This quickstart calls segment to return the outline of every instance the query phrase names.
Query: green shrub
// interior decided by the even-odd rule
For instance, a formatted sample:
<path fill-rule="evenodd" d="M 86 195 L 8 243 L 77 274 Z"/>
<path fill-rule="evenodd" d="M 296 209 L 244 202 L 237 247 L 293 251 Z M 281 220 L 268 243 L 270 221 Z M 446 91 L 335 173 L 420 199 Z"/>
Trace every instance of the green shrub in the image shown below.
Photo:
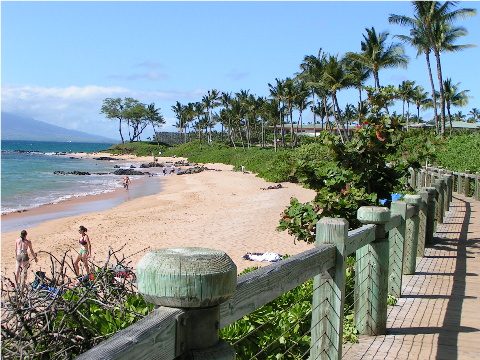
<path fill-rule="evenodd" d="M 444 146 L 438 148 L 435 152 L 437 164 L 449 170 L 462 172 L 469 169 L 473 173 L 480 172 L 480 135 L 476 134 L 470 134 L 468 135 L 461 135 L 449 137 L 444 145 Z"/>

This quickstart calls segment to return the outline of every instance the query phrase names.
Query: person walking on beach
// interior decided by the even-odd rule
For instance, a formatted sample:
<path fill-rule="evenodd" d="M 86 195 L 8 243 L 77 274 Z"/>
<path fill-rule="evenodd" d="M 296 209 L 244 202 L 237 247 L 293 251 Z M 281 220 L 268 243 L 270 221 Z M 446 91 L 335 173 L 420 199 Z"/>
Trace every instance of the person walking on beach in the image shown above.
<path fill-rule="evenodd" d="M 27 230 L 21 230 L 20 238 L 16 240 L 15 245 L 16 266 L 15 279 L 17 284 L 19 284 L 20 278 L 21 273 L 23 272 L 23 284 L 25 284 L 27 275 L 27 271 L 30 265 L 28 253 L 29 248 L 33 258 L 38 262 L 37 255 L 34 251 L 32 246 L 32 242 L 27 239 Z"/>
<path fill-rule="evenodd" d="M 166 175 L 166 168 L 164 164 L 162 168 L 163 174 L 165 177 Z"/>
<path fill-rule="evenodd" d="M 130 180 L 128 176 L 125 176 L 123 180 L 124 180 L 124 187 L 127 191 L 128 190 L 130 182 Z"/>
<path fill-rule="evenodd" d="M 243 174 L 247 173 L 246 172 L 246 169 L 244 165 L 242 165 L 241 168 Z"/>
<path fill-rule="evenodd" d="M 79 262 L 82 261 L 84 265 L 85 269 L 88 275 L 90 273 L 88 261 L 89 256 L 91 253 L 91 245 L 89 237 L 87 234 L 87 228 L 83 226 L 79 226 L 79 232 L 81 235 L 79 242 L 80 246 L 81 246 L 78 252 L 78 255 L 74 262 L 74 268 L 76 276 L 80 276 L 79 266 Z"/>

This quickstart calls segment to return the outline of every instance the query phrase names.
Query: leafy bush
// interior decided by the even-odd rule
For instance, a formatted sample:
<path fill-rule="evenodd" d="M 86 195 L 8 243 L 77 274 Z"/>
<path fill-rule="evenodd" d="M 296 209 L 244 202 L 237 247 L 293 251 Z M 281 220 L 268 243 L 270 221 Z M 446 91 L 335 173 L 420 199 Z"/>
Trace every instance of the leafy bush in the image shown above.
<path fill-rule="evenodd" d="M 473 173 L 480 172 L 480 135 L 476 134 L 472 134 L 468 135 L 459 135 L 448 138 L 444 146 L 440 147 L 435 151 L 437 163 L 447 169 L 454 171 L 464 172 L 465 170 L 469 170 Z"/>
<path fill-rule="evenodd" d="M 243 358 L 272 359 L 277 359 L 280 355 L 284 355 L 288 358 L 302 358 L 303 354 L 308 353 L 310 346 L 311 317 L 313 294 L 313 279 L 309 280 L 255 311 L 223 329 L 219 335 L 234 346 L 237 354 Z M 344 329 L 343 338 L 344 342 L 358 342 L 357 331 L 353 322 L 353 304 L 354 270 L 355 259 L 350 256 L 347 260 L 346 287 L 346 294 L 351 294 L 346 298 L 345 305 Z M 258 268 L 250 268 L 238 275 L 247 273 Z"/>
<path fill-rule="evenodd" d="M 124 258 L 118 259 L 115 251 L 110 251 L 103 267 L 95 267 L 91 274 L 77 279 L 71 279 L 66 274 L 66 269 L 73 273 L 71 258 L 64 253 L 62 259 L 50 254 L 51 264 L 50 275 L 38 271 L 34 283 L 24 287 L 15 287 L 8 278 L 2 277 L 1 297 L 2 301 L 2 313 L 1 317 L 2 333 L 1 341 L 2 359 L 70 359 L 88 350 L 114 334 L 115 332 L 125 328 L 142 318 L 153 309 L 153 305 L 145 302 L 141 295 L 137 293 L 134 281 L 135 277 Z M 110 259 L 115 259 L 115 267 L 109 264 Z"/>
<path fill-rule="evenodd" d="M 134 142 L 130 143 L 118 144 L 112 146 L 104 152 L 120 155 L 127 154 L 132 154 L 138 156 L 152 156 L 153 153 L 156 157 L 159 152 L 165 152 L 169 147 L 169 145 L 162 143 L 158 144 L 157 142 Z"/>

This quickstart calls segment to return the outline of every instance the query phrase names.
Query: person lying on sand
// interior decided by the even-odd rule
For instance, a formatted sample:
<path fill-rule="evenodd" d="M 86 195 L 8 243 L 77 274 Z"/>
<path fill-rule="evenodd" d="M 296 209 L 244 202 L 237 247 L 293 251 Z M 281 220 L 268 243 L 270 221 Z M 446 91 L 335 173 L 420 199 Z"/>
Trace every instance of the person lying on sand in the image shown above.
<path fill-rule="evenodd" d="M 262 190 L 275 189 L 279 189 L 284 187 L 280 184 L 278 184 L 273 186 L 269 186 L 266 188 L 261 188 Z"/>

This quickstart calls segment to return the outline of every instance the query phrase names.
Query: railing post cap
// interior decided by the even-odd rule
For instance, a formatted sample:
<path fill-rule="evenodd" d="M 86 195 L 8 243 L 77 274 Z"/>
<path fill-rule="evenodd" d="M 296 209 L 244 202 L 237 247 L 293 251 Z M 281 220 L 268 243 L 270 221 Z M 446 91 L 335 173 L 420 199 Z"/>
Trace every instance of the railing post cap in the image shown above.
<path fill-rule="evenodd" d="M 422 201 L 422 199 L 421 195 L 413 194 L 406 194 L 404 197 L 404 201 L 409 204 L 412 205 L 419 205 Z"/>
<path fill-rule="evenodd" d="M 387 224 L 391 217 L 390 213 L 390 209 L 386 207 L 370 206 L 361 206 L 357 211 L 357 218 L 361 223 L 376 224 Z"/>
<path fill-rule="evenodd" d="M 429 195 L 432 194 L 436 194 L 437 191 L 435 187 L 424 187 L 421 189 L 427 191 Z"/>
<path fill-rule="evenodd" d="M 192 308 L 190 307 L 204 307 L 215 306 L 227 301 L 235 291 L 237 283 L 237 267 L 229 256 L 224 251 L 195 247 L 175 248 L 153 250 L 146 254 L 139 262 L 137 266 L 137 273 L 138 291 L 144 296 L 145 300 L 160 306 Z"/>

